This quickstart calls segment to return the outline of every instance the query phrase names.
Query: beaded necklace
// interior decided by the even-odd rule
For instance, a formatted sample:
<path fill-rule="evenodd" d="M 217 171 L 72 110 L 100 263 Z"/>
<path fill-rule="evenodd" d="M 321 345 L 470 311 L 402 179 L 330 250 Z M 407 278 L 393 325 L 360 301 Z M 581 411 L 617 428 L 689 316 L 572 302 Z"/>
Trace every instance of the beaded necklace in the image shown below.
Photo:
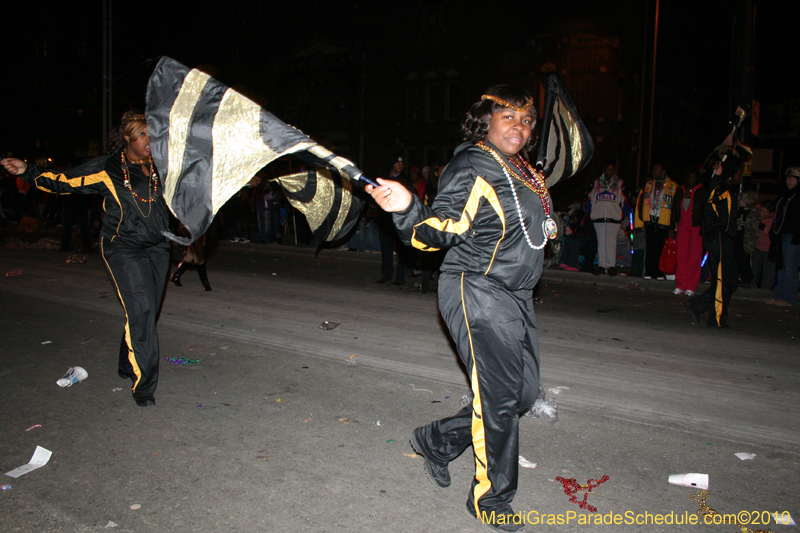
<path fill-rule="evenodd" d="M 145 215 L 139 206 L 138 202 L 134 202 L 141 215 L 145 218 L 149 218 L 152 211 L 152 202 L 158 198 L 158 193 L 157 186 L 158 182 L 152 157 L 150 155 L 147 160 L 137 161 L 130 161 L 137 164 L 149 161 L 150 179 L 148 185 L 149 198 L 145 199 L 141 197 L 133 190 L 131 185 L 128 165 L 125 154 L 124 148 L 121 152 L 121 165 L 123 173 L 123 184 L 135 198 L 148 204 L 148 213 Z M 152 182 L 152 189 L 149 187 Z"/>
<path fill-rule="evenodd" d="M 500 166 L 509 183 L 515 203 L 521 227 L 527 243 L 531 249 L 542 250 L 549 239 L 555 239 L 558 234 L 557 224 L 551 217 L 551 207 L 550 196 L 542 175 L 531 167 L 529 163 L 518 155 L 508 158 L 520 173 L 515 173 L 497 152 L 481 141 L 476 146 L 488 153 Z M 540 245 L 534 245 L 524 224 L 521 208 L 512 176 L 524 184 L 539 196 L 546 218 L 542 224 L 544 239 Z"/>
<path fill-rule="evenodd" d="M 600 185 L 601 185 L 603 189 L 609 190 L 614 188 L 616 184 L 616 179 L 617 179 L 616 175 L 612 176 L 612 177 L 609 182 L 606 179 L 605 174 L 601 174 L 600 181 Z"/>
<path fill-rule="evenodd" d="M 665 180 L 659 181 L 654 179 L 652 188 L 650 194 L 650 215 L 651 219 L 657 219 L 660 214 L 662 200 L 661 199 L 665 186 Z"/>

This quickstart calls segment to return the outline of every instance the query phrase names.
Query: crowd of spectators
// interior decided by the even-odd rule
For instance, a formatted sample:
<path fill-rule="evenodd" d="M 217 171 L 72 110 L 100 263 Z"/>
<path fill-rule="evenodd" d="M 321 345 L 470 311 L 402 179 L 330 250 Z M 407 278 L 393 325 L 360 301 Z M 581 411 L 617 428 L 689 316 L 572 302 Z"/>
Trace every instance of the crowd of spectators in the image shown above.
<path fill-rule="evenodd" d="M 564 270 L 614 275 L 620 274 L 676 283 L 672 293 L 694 297 L 700 283 L 712 283 L 715 277 L 708 264 L 708 243 L 704 244 L 704 235 L 708 236 L 709 209 L 715 216 L 714 207 L 709 203 L 710 185 L 714 173 L 712 161 L 703 166 L 685 168 L 676 180 L 671 179 L 664 164 L 656 163 L 644 186 L 639 191 L 627 191 L 611 163 L 606 165 L 602 175 L 589 188 L 583 202 L 574 204 L 561 214 L 563 234 L 554 245 L 552 265 Z M 796 305 L 798 271 L 793 254 L 800 241 L 795 198 L 800 168 L 791 167 L 785 171 L 785 180 L 780 180 L 778 195 L 761 195 L 753 190 L 743 190 L 741 165 L 725 177 L 732 203 L 724 232 L 731 238 L 736 287 L 780 290 L 777 271 L 795 283 L 766 302 L 781 305 Z M 603 248 L 616 251 L 613 264 L 601 259 Z M 617 235 L 613 245 L 607 235 L 600 239 L 597 227 Z M 602 214 L 595 216 L 592 209 L 602 204 Z M 784 221 L 781 228 L 774 228 L 775 221 Z"/>
<path fill-rule="evenodd" d="M 549 264 L 560 269 L 613 276 L 618 274 L 675 282 L 674 295 L 694 296 L 701 284 L 713 281 L 703 240 L 706 220 L 703 213 L 708 203 L 710 169 L 688 166 L 673 181 L 664 164 L 656 163 L 643 188 L 631 192 L 617 175 L 613 163 L 607 163 L 600 177 L 587 188 L 585 199 L 559 214 L 560 237 L 548 246 Z M 777 197 L 741 189 L 741 171 L 730 179 L 735 198 L 731 212 L 733 248 L 739 288 L 775 289 L 781 269 L 786 270 L 784 257 L 788 251 L 789 269 L 794 262 L 792 236 L 800 234 L 794 213 L 800 201 L 794 201 L 797 167 L 791 167 Z M 292 208 L 276 184 L 263 178 L 244 187 L 221 208 L 210 236 L 238 243 L 324 245 L 315 241 L 303 215 Z M 98 236 L 103 214 L 101 202 L 90 196 L 61 196 L 41 191 L 12 176 L 6 175 L 0 181 L 0 228 L 26 220 L 40 220 L 63 229 L 60 251 L 92 252 Z M 335 244 L 338 249 L 355 252 L 383 254 L 380 283 L 391 283 L 424 292 L 436 292 L 436 274 L 444 252 L 424 253 L 408 247 L 395 238 L 391 224 L 382 223 L 382 212 L 369 198 L 348 240 Z M 404 183 L 429 206 L 433 202 L 443 164 L 411 168 L 406 179 L 402 158 L 396 158 L 387 174 Z M 779 305 L 797 304 L 784 289 L 780 298 L 769 299 Z M 772 231 L 776 218 L 784 223 L 777 231 Z M 795 279 L 798 273 L 784 272 L 784 279 Z M 662 255 L 666 249 L 671 256 L 668 262 Z M 80 240 L 73 238 L 77 227 Z M 782 235 L 791 235 L 786 244 Z"/>

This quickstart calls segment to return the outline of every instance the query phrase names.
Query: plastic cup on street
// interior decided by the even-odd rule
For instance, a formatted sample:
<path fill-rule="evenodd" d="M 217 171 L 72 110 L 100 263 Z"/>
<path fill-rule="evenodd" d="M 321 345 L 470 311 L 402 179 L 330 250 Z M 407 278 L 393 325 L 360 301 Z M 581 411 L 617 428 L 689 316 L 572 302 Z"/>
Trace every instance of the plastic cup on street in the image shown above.
<path fill-rule="evenodd" d="M 709 477 L 707 474 L 695 473 L 686 473 L 684 474 L 677 474 L 669 475 L 669 483 L 675 485 L 704 490 L 707 490 L 709 486 Z"/>
<path fill-rule="evenodd" d="M 75 367 L 71 367 L 62 378 L 57 381 L 57 385 L 61 387 L 69 387 L 74 384 L 84 380 L 88 377 L 88 372 L 81 367 L 77 366 Z"/>

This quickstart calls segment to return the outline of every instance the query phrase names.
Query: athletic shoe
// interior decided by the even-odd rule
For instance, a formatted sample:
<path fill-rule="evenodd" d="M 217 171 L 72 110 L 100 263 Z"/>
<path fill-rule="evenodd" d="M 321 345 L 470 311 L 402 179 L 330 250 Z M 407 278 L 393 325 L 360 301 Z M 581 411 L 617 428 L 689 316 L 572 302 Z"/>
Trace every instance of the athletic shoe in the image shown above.
<path fill-rule="evenodd" d="M 607 269 L 607 274 L 610 276 L 614 276 L 618 275 L 618 272 L 616 268 L 614 267 L 612 267 Z"/>
<path fill-rule="evenodd" d="M 673 290 L 673 294 L 676 295 L 680 295 L 684 294 L 684 291 L 678 288 L 676 288 Z"/>
<path fill-rule="evenodd" d="M 135 402 L 138 406 L 143 407 L 155 406 L 155 400 L 153 396 L 151 394 L 151 396 L 140 398 L 134 397 Z"/>
<path fill-rule="evenodd" d="M 250 241 L 249 239 L 245 238 L 240 238 L 238 242 L 243 243 L 249 243 Z"/>
<path fill-rule="evenodd" d="M 643 279 L 649 280 L 653 279 L 652 276 L 646 275 L 645 276 L 644 274 Z"/>
<path fill-rule="evenodd" d="M 686 296 L 693 297 L 695 294 L 695 292 L 691 290 L 686 290 L 685 293 Z"/>
<path fill-rule="evenodd" d="M 449 472 L 448 465 L 436 462 L 424 453 L 425 448 L 422 445 L 422 441 L 419 435 L 423 428 L 417 428 L 412 433 L 409 442 L 414 451 L 422 457 L 424 462 L 423 466 L 428 478 L 436 487 L 443 488 L 449 487 L 451 483 L 451 478 Z"/>
<path fill-rule="evenodd" d="M 525 525 L 524 520 L 525 516 L 519 513 L 514 513 L 510 506 L 506 506 L 504 509 L 491 511 L 481 511 L 481 516 L 476 516 L 474 505 L 468 501 L 466 507 L 468 514 L 494 530 L 506 533 L 524 533 Z"/>
<path fill-rule="evenodd" d="M 597 275 L 596 276 L 604 273 L 604 269 L 600 267 L 596 267 L 592 272 L 593 275 Z"/>
<path fill-rule="evenodd" d="M 666 280 L 666 277 L 664 276 L 658 276 L 657 279 L 661 281 Z"/>

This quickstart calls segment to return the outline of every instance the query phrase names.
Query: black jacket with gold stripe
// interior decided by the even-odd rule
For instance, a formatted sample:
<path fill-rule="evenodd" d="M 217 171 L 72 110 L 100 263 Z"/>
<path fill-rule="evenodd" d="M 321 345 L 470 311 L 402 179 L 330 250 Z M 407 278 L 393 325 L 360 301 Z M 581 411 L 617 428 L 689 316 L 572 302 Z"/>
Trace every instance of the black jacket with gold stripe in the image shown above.
<path fill-rule="evenodd" d="M 434 251 L 441 248 L 450 248 L 441 267 L 441 272 L 467 272 L 489 276 L 510 290 L 532 289 L 541 277 L 544 251 L 530 246 L 542 247 L 546 239 L 542 228 L 546 218 L 540 197 L 520 178 L 513 175 L 509 179 L 498 162 L 476 145 L 465 143 L 456 148 L 454 157 L 442 173 L 437 196 L 432 206 L 426 206 L 414 194 L 410 206 L 392 218 L 403 241 L 421 250 Z M 486 142 L 513 171 L 517 170 L 500 151 Z"/>
<path fill-rule="evenodd" d="M 105 214 L 101 235 L 104 239 L 127 247 L 144 248 L 159 245 L 169 245 L 162 233 L 168 226 L 168 208 L 163 198 L 163 181 L 158 177 L 156 198 L 151 202 L 139 200 L 124 185 L 124 179 L 120 156 L 122 147 L 112 153 L 95 159 L 62 173 L 56 170 L 42 169 L 30 162 L 23 178 L 43 190 L 61 194 L 75 193 L 84 194 L 98 194 L 104 197 L 103 203 Z M 150 199 L 152 190 L 150 179 L 141 169 L 140 165 L 129 164 L 129 173 L 132 190 L 144 200 Z"/>
<path fill-rule="evenodd" d="M 710 192 L 705 211 L 705 226 L 707 231 L 719 232 L 721 234 L 727 234 L 732 237 L 737 233 L 737 228 L 736 219 L 738 216 L 738 200 L 735 189 L 731 187 L 727 180 L 713 173 L 709 186 Z"/>

